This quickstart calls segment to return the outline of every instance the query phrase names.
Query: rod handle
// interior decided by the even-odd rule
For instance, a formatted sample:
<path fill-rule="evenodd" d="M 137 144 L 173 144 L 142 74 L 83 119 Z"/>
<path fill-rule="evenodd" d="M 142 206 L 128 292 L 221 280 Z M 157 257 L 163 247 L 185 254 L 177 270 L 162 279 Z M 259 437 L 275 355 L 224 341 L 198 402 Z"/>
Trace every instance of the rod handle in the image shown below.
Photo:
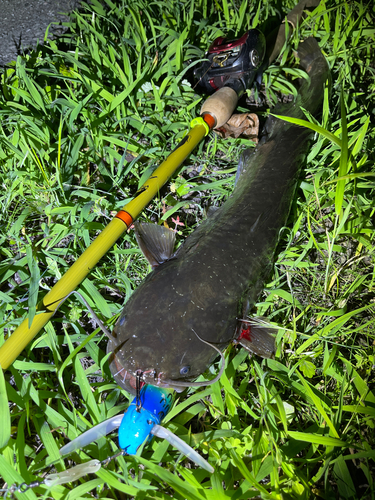
<path fill-rule="evenodd" d="M 214 128 L 218 128 L 224 125 L 229 119 L 232 115 L 237 105 L 238 99 L 237 93 L 232 88 L 228 87 L 223 87 L 219 89 L 203 103 L 200 114 L 203 116 L 207 114 L 211 115 L 216 121 Z"/>

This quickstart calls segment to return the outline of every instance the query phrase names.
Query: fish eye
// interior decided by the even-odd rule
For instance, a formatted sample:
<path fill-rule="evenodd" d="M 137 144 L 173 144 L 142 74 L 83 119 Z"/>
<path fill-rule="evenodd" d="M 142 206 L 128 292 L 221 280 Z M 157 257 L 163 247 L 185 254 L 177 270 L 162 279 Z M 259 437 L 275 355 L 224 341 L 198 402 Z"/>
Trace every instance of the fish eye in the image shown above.
<path fill-rule="evenodd" d="M 188 374 L 190 370 L 190 366 L 185 366 L 180 369 L 180 374 L 182 375 L 186 375 Z"/>

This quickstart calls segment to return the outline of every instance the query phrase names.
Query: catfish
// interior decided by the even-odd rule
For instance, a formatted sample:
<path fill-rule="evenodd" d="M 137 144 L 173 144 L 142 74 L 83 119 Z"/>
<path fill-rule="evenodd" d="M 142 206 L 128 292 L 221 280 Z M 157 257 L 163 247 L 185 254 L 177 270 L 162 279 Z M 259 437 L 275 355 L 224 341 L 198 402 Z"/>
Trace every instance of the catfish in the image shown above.
<path fill-rule="evenodd" d="M 275 341 L 268 327 L 260 321 L 245 323 L 241 321 L 255 303 L 272 268 L 274 255 L 281 229 L 287 221 L 302 166 L 309 149 L 312 132 L 306 128 L 294 125 L 270 115 L 265 122 L 261 139 L 255 149 L 246 149 L 240 159 L 234 191 L 225 203 L 199 225 L 174 253 L 175 233 L 168 228 L 153 224 L 134 224 L 138 243 L 151 264 L 153 269 L 128 300 L 110 337 L 107 348 L 111 371 L 118 384 L 129 392 L 135 394 L 141 378 L 144 383 L 173 388 L 180 391 L 187 386 L 208 385 L 208 382 L 193 382 L 212 364 L 218 352 L 222 352 L 234 340 L 262 357 L 273 357 L 275 350 Z M 295 102 L 276 106 L 272 113 L 297 118 L 305 118 L 304 109 L 313 115 L 321 110 L 325 86 L 329 73 L 328 66 L 315 39 L 310 38 L 299 45 L 297 56 L 309 78 L 303 80 Z"/>

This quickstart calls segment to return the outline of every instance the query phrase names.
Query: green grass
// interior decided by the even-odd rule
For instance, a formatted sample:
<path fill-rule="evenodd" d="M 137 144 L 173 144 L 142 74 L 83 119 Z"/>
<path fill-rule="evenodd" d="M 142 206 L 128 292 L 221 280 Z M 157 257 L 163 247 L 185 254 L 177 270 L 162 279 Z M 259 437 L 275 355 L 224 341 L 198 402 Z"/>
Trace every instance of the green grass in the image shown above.
<path fill-rule="evenodd" d="M 245 351 L 230 346 L 226 352 L 227 366 L 222 379 L 209 389 L 184 391 L 164 423 L 208 458 L 215 470 L 213 477 L 193 466 L 168 445 L 156 439 L 138 456 L 118 459 L 99 472 L 67 485 L 16 493 L 17 498 L 81 499 L 85 498 L 210 499 L 375 499 L 375 434 L 374 199 L 374 127 L 375 92 L 373 57 L 375 26 L 371 3 L 327 1 L 315 10 L 292 37 L 279 60 L 269 68 L 264 78 L 268 98 L 293 91 L 296 63 L 293 52 L 300 40 L 314 34 L 331 68 L 331 95 L 326 94 L 321 120 L 306 118 L 317 132 L 290 217 L 277 250 L 273 272 L 254 310 L 278 327 L 278 349 L 275 361 L 249 357 Z M 266 3 L 193 0 L 127 3 L 95 0 L 72 19 L 69 32 L 58 42 L 47 42 L 0 73 L 0 166 L 2 189 L 0 196 L 0 327 L 3 336 L 13 331 L 28 312 L 31 319 L 38 301 L 133 194 L 152 169 L 174 148 L 199 110 L 202 98 L 187 84 L 187 72 L 215 37 L 227 32 L 234 37 L 251 27 L 262 26 L 276 13 L 276 5 Z M 106 340 L 92 325 L 81 304 L 72 297 L 0 380 L 0 476 L 8 484 L 27 482 L 92 458 L 103 459 L 118 450 L 116 438 L 104 438 L 66 460 L 59 458 L 58 449 L 87 428 L 126 409 L 129 397 L 115 385 L 106 363 Z M 194 228 L 209 204 L 220 204 L 231 193 L 239 154 L 249 143 L 240 139 L 220 139 L 211 134 L 194 152 L 179 173 L 144 212 L 142 219 L 154 221 L 179 216 L 185 224 L 179 234 L 181 242 Z M 129 232 L 103 259 L 78 289 L 108 325 L 113 325 L 124 303 L 149 270 Z M 295 3 L 284 0 L 282 6 L 286 13 Z"/>

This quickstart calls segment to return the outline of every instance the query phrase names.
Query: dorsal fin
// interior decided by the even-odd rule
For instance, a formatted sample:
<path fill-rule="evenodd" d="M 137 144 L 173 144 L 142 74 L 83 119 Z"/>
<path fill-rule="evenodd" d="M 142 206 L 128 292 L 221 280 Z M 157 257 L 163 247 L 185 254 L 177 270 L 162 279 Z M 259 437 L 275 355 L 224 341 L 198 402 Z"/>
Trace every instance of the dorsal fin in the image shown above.
<path fill-rule="evenodd" d="M 158 266 L 172 257 L 175 243 L 175 232 L 172 230 L 164 226 L 160 226 L 156 224 L 146 223 L 141 223 L 137 221 L 134 224 L 137 242 L 142 252 L 153 268 Z"/>

